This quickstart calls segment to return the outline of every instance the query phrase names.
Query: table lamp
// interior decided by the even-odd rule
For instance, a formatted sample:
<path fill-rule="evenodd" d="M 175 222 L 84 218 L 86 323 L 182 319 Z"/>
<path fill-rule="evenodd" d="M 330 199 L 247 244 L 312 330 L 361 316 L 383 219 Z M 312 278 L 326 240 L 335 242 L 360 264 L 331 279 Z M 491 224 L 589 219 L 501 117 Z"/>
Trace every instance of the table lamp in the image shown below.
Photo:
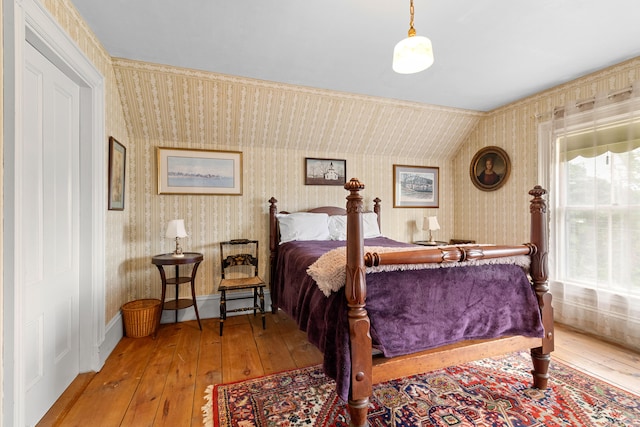
<path fill-rule="evenodd" d="M 183 238 L 188 236 L 186 232 L 183 219 L 176 219 L 170 221 L 167 227 L 165 237 L 175 239 L 176 245 L 175 251 L 173 253 L 173 257 L 183 257 L 184 255 L 181 247 L 179 241 L 180 238 Z"/>
<path fill-rule="evenodd" d="M 426 243 L 430 245 L 436 245 L 437 243 L 433 240 L 432 233 L 433 230 L 439 230 L 440 228 L 438 221 L 436 216 L 427 216 L 429 217 L 424 217 L 422 230 L 428 230 L 429 232 L 429 239 Z"/>

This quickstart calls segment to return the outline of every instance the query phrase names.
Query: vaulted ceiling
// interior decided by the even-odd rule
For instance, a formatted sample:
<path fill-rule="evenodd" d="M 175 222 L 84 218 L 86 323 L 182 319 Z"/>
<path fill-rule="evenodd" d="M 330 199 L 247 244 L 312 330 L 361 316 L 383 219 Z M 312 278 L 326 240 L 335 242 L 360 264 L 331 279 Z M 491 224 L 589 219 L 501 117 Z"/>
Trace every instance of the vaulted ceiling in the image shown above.
<path fill-rule="evenodd" d="M 430 69 L 414 75 L 398 75 L 391 70 L 393 46 L 408 33 L 410 0 L 71 0 L 112 56 L 282 83 L 480 111 L 486 111 L 627 59 L 640 55 L 640 3 L 636 0 L 550 0 L 528 1 L 496 0 L 415 0 L 415 27 L 418 34 L 429 37 L 433 43 L 436 61 Z"/>
<path fill-rule="evenodd" d="M 357 153 L 399 157 L 408 155 L 426 159 L 446 159 L 455 154 L 460 144 L 473 129 L 484 113 L 288 85 L 186 69 L 179 69 L 143 62 L 115 58 L 114 65 L 130 135 L 142 141 L 162 141 L 167 145 L 187 144 L 193 147 L 232 147 L 240 149 L 247 146 L 268 146 L 273 148 L 302 150 L 306 152 Z"/>
<path fill-rule="evenodd" d="M 113 58 L 131 136 L 148 140 L 236 147 L 268 143 L 282 148 L 331 152 L 372 153 L 388 156 L 414 155 L 418 158 L 446 159 L 452 156 L 487 111 L 640 54 L 640 27 L 636 22 L 640 12 L 638 0 L 522 1 L 492 0 L 415 0 L 415 27 L 419 35 L 429 36 L 433 43 L 436 61 L 432 67 L 415 75 L 398 75 L 390 69 L 394 44 L 406 36 L 409 25 L 409 0 L 232 0 L 71 0 Z"/>

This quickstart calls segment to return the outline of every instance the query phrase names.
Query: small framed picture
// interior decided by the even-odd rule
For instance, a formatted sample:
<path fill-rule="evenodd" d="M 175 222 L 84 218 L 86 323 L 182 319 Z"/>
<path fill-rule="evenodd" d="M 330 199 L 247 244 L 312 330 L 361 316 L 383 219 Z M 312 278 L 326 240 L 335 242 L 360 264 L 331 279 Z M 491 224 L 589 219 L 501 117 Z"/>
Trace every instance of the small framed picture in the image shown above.
<path fill-rule="evenodd" d="M 439 208 L 439 167 L 433 167 L 397 165 L 393 165 L 393 185 L 394 207 L 405 208 Z"/>
<path fill-rule="evenodd" d="M 339 185 L 344 186 L 346 182 L 346 160 L 336 159 L 305 158 L 305 185 Z"/>
<path fill-rule="evenodd" d="M 126 155 L 126 148 L 113 137 L 109 137 L 109 155 L 108 178 L 108 210 L 124 210 L 125 190 Z"/>
<path fill-rule="evenodd" d="M 163 148 L 159 147 L 157 151 L 158 175 L 158 194 L 237 195 L 242 195 L 242 153 L 234 151 L 223 151 L 196 149 Z"/>
<path fill-rule="evenodd" d="M 478 151 L 473 158 L 470 165 L 470 179 L 477 188 L 483 191 L 493 191 L 498 189 L 504 185 L 509 177 L 511 166 L 509 156 L 502 148 L 494 146 L 488 146 Z"/>

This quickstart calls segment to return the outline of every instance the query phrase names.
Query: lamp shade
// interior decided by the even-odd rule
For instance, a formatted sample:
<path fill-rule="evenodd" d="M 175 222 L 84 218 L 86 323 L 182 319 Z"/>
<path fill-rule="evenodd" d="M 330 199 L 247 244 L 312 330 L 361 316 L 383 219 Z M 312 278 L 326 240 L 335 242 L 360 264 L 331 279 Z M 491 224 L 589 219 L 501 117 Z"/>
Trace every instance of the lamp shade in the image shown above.
<path fill-rule="evenodd" d="M 183 219 L 176 219 L 170 221 L 167 227 L 166 234 L 165 236 L 168 238 L 183 238 L 188 236 L 186 232 Z"/>
<path fill-rule="evenodd" d="M 428 68 L 433 64 L 434 60 L 432 45 L 431 41 L 427 37 L 421 36 L 410 36 L 397 43 L 394 49 L 392 68 L 396 72 L 402 74 L 410 74 L 419 72 Z"/>
<path fill-rule="evenodd" d="M 427 217 L 424 217 L 422 230 L 439 230 L 440 228 L 438 221 L 436 216 L 431 216 Z"/>

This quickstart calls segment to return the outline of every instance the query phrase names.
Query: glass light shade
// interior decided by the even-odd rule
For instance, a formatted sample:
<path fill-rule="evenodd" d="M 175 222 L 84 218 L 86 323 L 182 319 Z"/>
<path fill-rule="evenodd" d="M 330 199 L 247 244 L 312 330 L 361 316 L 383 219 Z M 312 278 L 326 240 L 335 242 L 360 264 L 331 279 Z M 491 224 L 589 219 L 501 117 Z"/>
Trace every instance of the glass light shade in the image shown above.
<path fill-rule="evenodd" d="M 433 64 L 434 60 L 432 45 L 431 41 L 427 37 L 421 36 L 411 36 L 402 40 L 396 44 L 394 51 L 392 67 L 395 72 L 402 74 L 408 74 L 420 72 L 428 68 Z"/>
<path fill-rule="evenodd" d="M 183 219 L 177 219 L 175 220 L 171 220 L 167 226 L 166 235 L 167 238 L 183 238 L 188 236 L 186 232 Z"/>

